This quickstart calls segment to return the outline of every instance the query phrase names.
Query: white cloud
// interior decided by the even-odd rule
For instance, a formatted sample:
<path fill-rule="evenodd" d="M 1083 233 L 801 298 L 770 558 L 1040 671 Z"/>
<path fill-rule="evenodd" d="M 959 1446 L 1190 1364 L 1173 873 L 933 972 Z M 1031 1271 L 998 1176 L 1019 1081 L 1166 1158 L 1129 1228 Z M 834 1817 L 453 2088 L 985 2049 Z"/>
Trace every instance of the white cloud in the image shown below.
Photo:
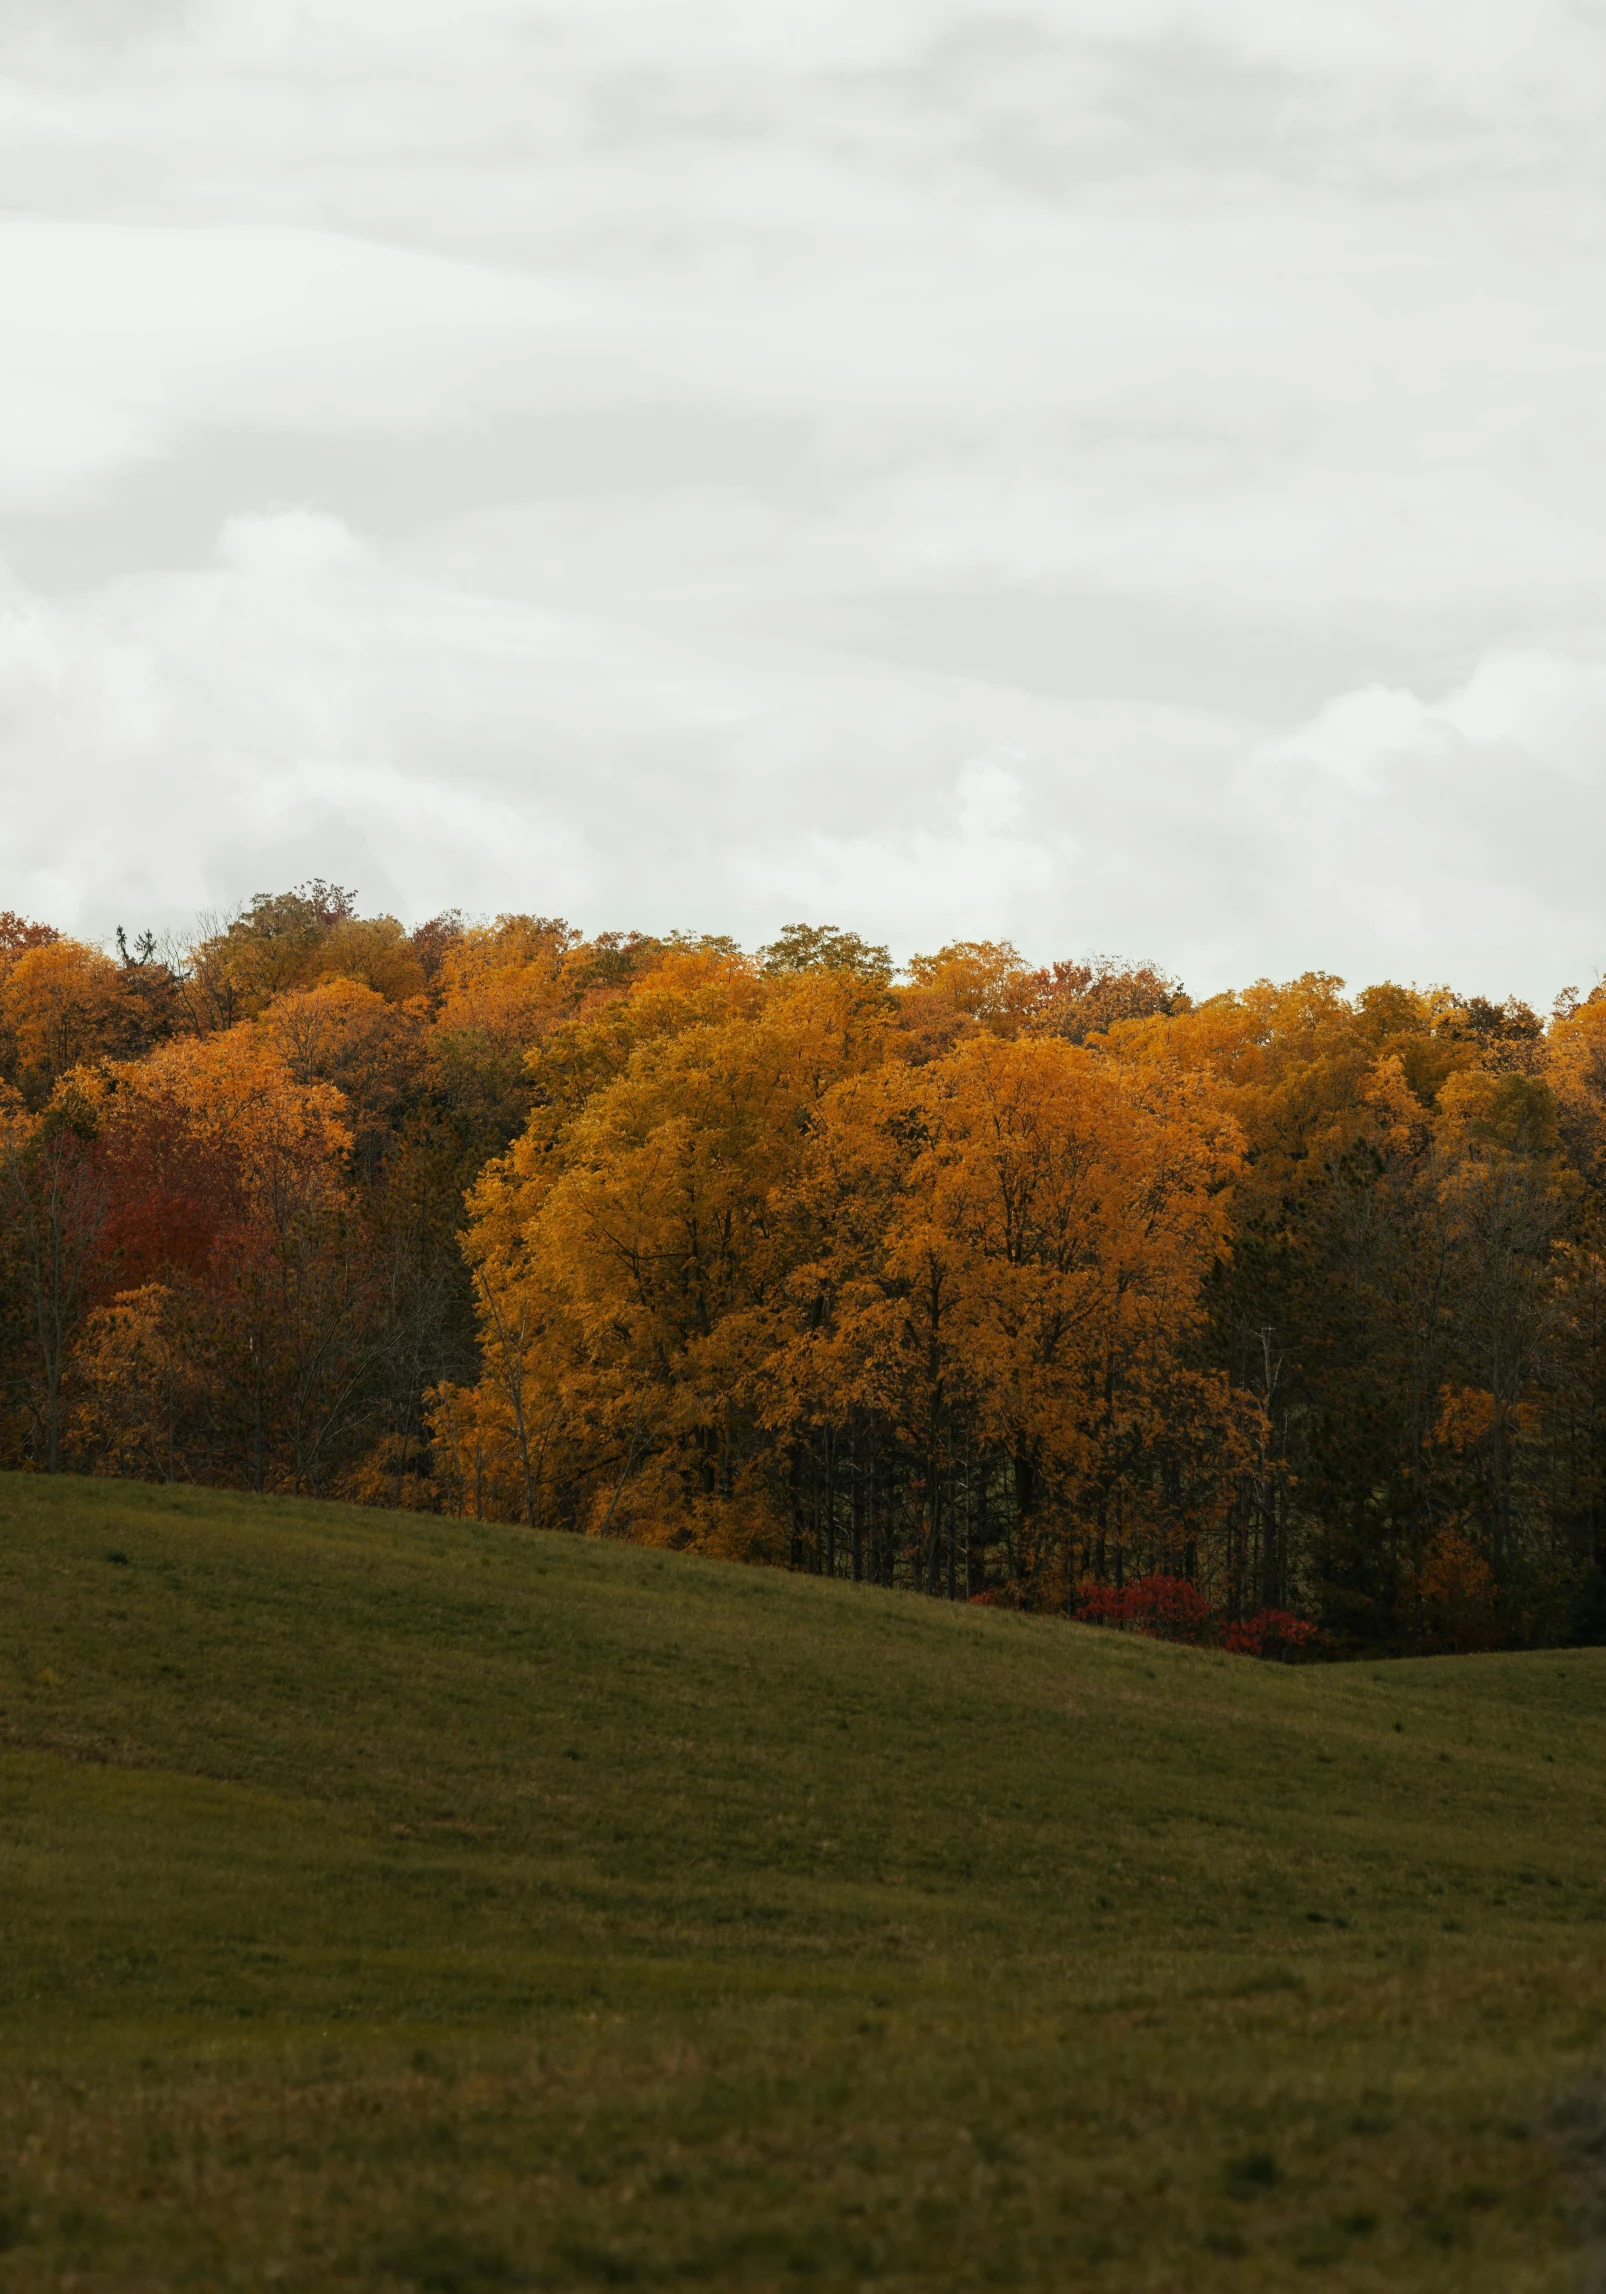
<path fill-rule="evenodd" d="M 1606 669 L 1600 660 L 1531 651 L 1492 656 L 1461 686 L 1432 701 L 1376 689 L 1342 697 L 1299 731 L 1256 752 L 1232 776 L 1231 801 L 1245 823 L 1261 823 L 1272 863 L 1259 920 L 1270 944 L 1285 946 L 1318 915 L 1340 967 L 1460 981 L 1494 993 L 1502 981 L 1537 999 L 1606 965 L 1606 924 L 1600 906 L 1598 856 L 1606 829 Z"/>
<path fill-rule="evenodd" d="M 53 605 L 14 594 L 0 624 L 0 719 L 21 768 L 10 832 L 13 877 L 68 922 L 103 932 L 137 906 L 166 920 L 293 874 L 338 873 L 414 915 L 442 905 L 576 907 L 591 924 L 730 922 L 753 937 L 819 900 L 910 943 L 1017 922 L 1028 938 L 1071 929 L 1074 910 L 1102 894 L 1081 879 L 1071 823 L 1131 812 L 1107 778 L 1112 762 L 1135 784 L 1231 749 L 1237 730 L 1163 711 L 1067 705 L 958 678 L 900 673 L 814 649 L 749 641 L 736 665 L 706 638 L 570 617 L 397 573 L 335 526 L 294 512 L 227 528 L 217 564 L 192 574 L 133 577 L 91 598 Z M 65 816 L 59 792 L 68 773 L 101 800 Z"/>
<path fill-rule="evenodd" d="M 959 774 L 957 816 L 958 827 L 965 836 L 980 839 L 1003 837 L 1021 823 L 1024 811 L 1023 790 L 1018 774 L 996 759 L 980 759 L 967 764 Z M 1010 751 L 1012 762 L 1023 762 L 1016 752 Z"/>
<path fill-rule="evenodd" d="M 218 554 L 223 563 L 248 574 L 297 577 L 335 571 L 361 563 L 367 554 L 358 538 L 337 519 L 302 508 L 273 514 L 242 514 L 227 519 L 219 537 Z"/>
<path fill-rule="evenodd" d="M 602 321 L 602 297 L 532 279 L 317 232 L 254 226 L 162 227 L 0 220 L 0 502 L 10 508 L 72 498 L 128 465 L 172 449 L 188 428 L 203 423 L 259 424 L 294 431 L 371 428 L 406 431 L 459 424 L 512 395 L 567 327 Z"/>
<path fill-rule="evenodd" d="M 1271 742 L 1237 719 L 1115 702 L 1057 700 L 995 684 L 750 638 L 736 663 L 705 636 L 568 616 L 403 574 L 330 522 L 290 513 L 229 528 L 215 564 L 188 575 L 135 577 L 89 599 L 52 604 L 13 591 L 0 618 L 0 728 L 18 769 L 6 832 L 13 899 L 84 929 L 162 921 L 318 871 L 357 884 L 368 902 L 416 917 L 448 904 L 567 911 L 589 926 L 719 924 L 755 942 L 798 914 L 888 935 L 904 951 L 966 934 L 1008 932 L 1038 957 L 1110 945 L 1153 953 L 1206 988 L 1319 963 L 1361 976 L 1452 976 L 1469 988 L 1543 996 L 1595 968 L 1600 931 L 1596 858 L 1606 824 L 1606 667 L 1553 651 L 1493 657 L 1440 699 L 1363 689 Z"/>

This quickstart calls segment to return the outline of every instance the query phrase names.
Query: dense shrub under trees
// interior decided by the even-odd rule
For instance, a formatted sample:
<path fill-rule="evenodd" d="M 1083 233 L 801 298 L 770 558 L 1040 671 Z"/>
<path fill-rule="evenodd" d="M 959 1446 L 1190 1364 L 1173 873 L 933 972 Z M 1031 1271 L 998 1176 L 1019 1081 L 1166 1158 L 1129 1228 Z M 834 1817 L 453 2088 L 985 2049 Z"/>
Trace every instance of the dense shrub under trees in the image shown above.
<path fill-rule="evenodd" d="M 1446 1649 L 1605 1636 L 1606 999 L 1565 994 L 1545 1024 L 1523 1006 L 1310 976 L 1195 1003 L 1153 968 L 1100 961 L 1029 969 L 1007 945 L 962 943 L 895 972 L 885 950 L 826 927 L 793 926 L 754 956 L 724 940 L 581 934 L 550 918 L 437 919 L 410 933 L 322 883 L 259 899 L 165 961 L 147 937 L 113 957 L 8 914 L 0 918 L 0 1224 L 4 1462 L 333 1495 L 622 1537 L 976 1599 L 1005 1600 L 1262 1652 Z"/>

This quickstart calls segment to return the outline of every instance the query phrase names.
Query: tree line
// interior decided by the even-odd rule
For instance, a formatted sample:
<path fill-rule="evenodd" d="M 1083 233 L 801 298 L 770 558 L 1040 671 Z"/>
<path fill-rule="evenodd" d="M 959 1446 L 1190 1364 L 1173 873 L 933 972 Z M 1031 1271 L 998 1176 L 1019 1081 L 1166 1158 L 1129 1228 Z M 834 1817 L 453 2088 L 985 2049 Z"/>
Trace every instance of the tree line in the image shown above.
<path fill-rule="evenodd" d="M 1008 943 L 959 942 L 896 970 L 886 949 L 831 927 L 793 925 L 755 953 L 717 936 L 584 935 L 558 918 L 361 918 L 349 892 L 316 881 L 209 922 L 182 951 L 119 935 L 115 956 L 8 913 L 0 918 L 0 1462 L 327 1496 L 619 1538 L 1288 1652 L 1462 1649 L 1606 1637 L 1606 996 L 1565 991 L 1544 1020 L 1523 1004 L 1309 975 L 1198 1001 L 1155 966 L 1098 959 L 1030 967 Z"/>

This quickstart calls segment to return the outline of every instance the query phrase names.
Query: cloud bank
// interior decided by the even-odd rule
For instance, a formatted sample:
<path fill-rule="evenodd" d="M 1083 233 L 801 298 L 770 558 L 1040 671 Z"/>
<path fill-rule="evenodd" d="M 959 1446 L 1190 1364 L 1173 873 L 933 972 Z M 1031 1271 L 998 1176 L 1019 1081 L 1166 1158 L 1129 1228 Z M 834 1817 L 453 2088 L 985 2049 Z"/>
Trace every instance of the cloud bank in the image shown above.
<path fill-rule="evenodd" d="M 1545 995 L 1606 961 L 1591 859 L 1606 817 L 1606 308 L 1597 285 L 1606 215 L 1595 149 L 1606 27 L 1567 7 L 1182 5 L 566 6 L 412 5 L 11 5 L 0 16 L 0 735 L 8 785 L 0 898 L 85 930 L 164 922 L 315 870 L 355 883 L 370 906 L 562 909 L 590 926 L 697 924 L 756 938 L 805 913 L 925 946 L 964 932 L 1010 933 L 1031 953 L 1141 949 L 1205 986 L 1312 965 Z"/>

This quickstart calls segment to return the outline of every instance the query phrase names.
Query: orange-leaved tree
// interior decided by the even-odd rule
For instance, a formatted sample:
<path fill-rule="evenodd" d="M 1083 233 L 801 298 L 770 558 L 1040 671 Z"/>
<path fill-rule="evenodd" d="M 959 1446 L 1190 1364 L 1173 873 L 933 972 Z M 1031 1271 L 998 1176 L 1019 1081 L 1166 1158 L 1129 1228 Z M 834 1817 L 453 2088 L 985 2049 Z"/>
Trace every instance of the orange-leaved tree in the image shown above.
<path fill-rule="evenodd" d="M 1240 1165 L 1237 1131 L 1205 1085 L 1167 1070 L 1134 1071 L 1060 1040 L 979 1036 L 916 1068 L 890 1064 L 839 1085 L 821 1106 L 789 1205 L 809 1246 L 790 1285 L 795 1325 L 767 1371 L 770 1422 L 848 1447 L 850 1493 L 868 1456 L 872 1574 L 905 1572 L 932 1590 L 976 1591 L 997 1543 L 1007 1573 L 1028 1598 L 1067 1600 L 1077 1579 L 1168 1561 L 1199 1568 L 1248 1458 L 1254 1413 L 1196 1358 L 1205 1278 L 1228 1247 L 1227 1187 Z"/>
<path fill-rule="evenodd" d="M 533 1070 L 542 1096 L 526 1134 L 475 1190 L 468 1244 L 476 1275 L 485 1369 L 477 1388 L 443 1394 L 436 1422 L 440 1441 L 454 1446 L 464 1501 L 486 1511 L 728 1551 L 777 1549 L 783 1532 L 749 1387 L 780 1310 L 796 1237 L 775 1206 L 776 1191 L 796 1175 L 813 1111 L 842 1074 L 878 1055 L 878 1000 L 843 972 L 779 977 L 762 987 L 749 964 L 673 950 L 627 1001 L 562 1036 Z"/>

